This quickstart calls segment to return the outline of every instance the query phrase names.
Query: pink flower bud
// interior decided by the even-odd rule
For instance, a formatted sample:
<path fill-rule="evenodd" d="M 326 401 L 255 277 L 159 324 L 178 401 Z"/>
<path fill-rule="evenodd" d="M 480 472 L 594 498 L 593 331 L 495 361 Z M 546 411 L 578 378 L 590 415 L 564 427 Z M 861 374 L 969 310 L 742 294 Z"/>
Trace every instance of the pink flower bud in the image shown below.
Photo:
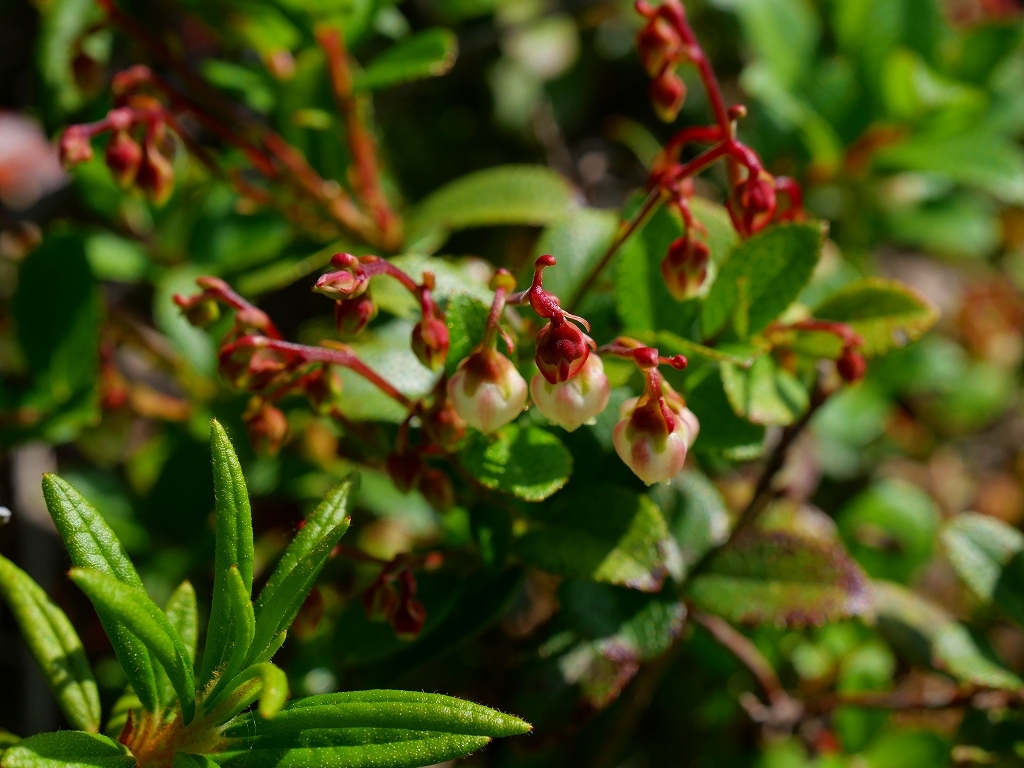
<path fill-rule="evenodd" d="M 282 411 L 269 403 L 254 397 L 243 415 L 251 444 L 258 455 L 272 456 L 278 452 L 288 432 L 288 424 L 287 419 Z"/>
<path fill-rule="evenodd" d="M 335 322 L 339 337 L 345 340 L 352 340 L 360 333 L 377 314 L 378 309 L 372 297 L 368 293 L 364 293 L 356 297 L 337 301 L 335 305 Z"/>
<path fill-rule="evenodd" d="M 591 354 L 577 374 L 569 380 L 552 384 L 539 373 L 532 378 L 530 389 L 533 400 L 540 412 L 552 421 L 571 432 L 583 424 L 592 422 L 607 406 L 610 395 L 610 386 L 599 355 Z"/>
<path fill-rule="evenodd" d="M 620 421 L 615 427 L 613 433 L 613 443 L 620 458 L 642 481 L 649 485 L 659 482 L 668 482 L 682 470 L 688 450 L 696 439 L 700 427 L 696 416 L 682 405 L 678 397 L 659 400 L 646 393 L 641 397 L 628 399 L 620 408 Z"/>
<path fill-rule="evenodd" d="M 331 298 L 341 300 L 358 297 L 366 291 L 369 285 L 369 277 L 356 257 L 346 253 L 335 254 L 332 260 L 332 264 L 343 268 L 336 271 L 326 273 L 320 276 L 313 290 Z"/>
<path fill-rule="evenodd" d="M 735 226 L 743 235 L 749 236 L 763 230 L 770 222 L 777 211 L 777 199 L 774 177 L 762 169 L 757 175 L 753 175 L 745 181 L 736 186 L 726 205 Z"/>
<path fill-rule="evenodd" d="M 161 206 L 165 204 L 173 191 L 175 178 L 173 167 L 170 161 L 159 149 L 155 140 L 146 140 L 143 147 L 144 153 L 136 178 L 136 182 L 154 205 Z"/>
<path fill-rule="evenodd" d="M 60 160 L 65 168 L 70 168 L 77 164 L 92 159 L 93 153 L 90 134 L 84 126 L 75 125 L 67 128 L 63 133 L 59 141 L 59 152 Z"/>
<path fill-rule="evenodd" d="M 535 361 L 541 374 L 549 383 L 564 382 L 574 377 L 586 362 L 591 353 L 586 335 L 561 315 L 556 315 L 540 331 L 537 336 Z"/>
<path fill-rule="evenodd" d="M 449 332 L 444 320 L 434 315 L 430 315 L 425 317 L 413 328 L 411 345 L 414 352 L 421 363 L 428 368 L 434 371 L 440 370 L 444 366 L 450 345 Z"/>
<path fill-rule="evenodd" d="M 670 59 L 677 57 L 682 48 L 682 39 L 667 19 L 657 15 L 650 19 L 638 33 L 636 43 L 642 64 L 650 77 L 656 77 Z"/>
<path fill-rule="evenodd" d="M 137 141 L 125 130 L 120 130 L 113 134 L 105 150 L 105 161 L 115 180 L 124 190 L 134 183 L 143 159 L 143 150 Z"/>
<path fill-rule="evenodd" d="M 710 252 L 706 244 L 688 234 L 674 240 L 661 264 L 661 271 L 668 291 L 678 301 L 684 301 L 698 296 L 706 278 Z"/>
<path fill-rule="evenodd" d="M 460 363 L 455 373 L 448 382 L 448 393 L 450 401 L 459 415 L 471 426 L 486 434 L 491 433 L 515 419 L 525 407 L 527 396 L 527 384 L 509 359 L 492 348 L 484 347 L 476 350 Z"/>
<path fill-rule="evenodd" d="M 650 84 L 649 95 L 656 113 L 661 120 L 667 123 L 674 121 L 685 100 L 686 90 L 685 84 L 671 66 L 665 68 Z"/>
<path fill-rule="evenodd" d="M 389 475 L 396 488 L 403 494 L 409 493 L 417 484 L 423 472 L 426 468 L 423 461 L 417 453 L 395 453 L 390 454 L 386 460 L 386 468 Z"/>
<path fill-rule="evenodd" d="M 281 354 L 274 350 L 247 344 L 226 346 L 219 352 L 219 372 L 235 388 L 252 391 L 261 391 L 273 384 L 288 370 L 287 362 Z"/>
<path fill-rule="evenodd" d="M 843 380 L 851 384 L 859 382 L 865 376 L 867 363 L 862 354 L 852 347 L 846 346 L 836 361 L 836 368 Z"/>

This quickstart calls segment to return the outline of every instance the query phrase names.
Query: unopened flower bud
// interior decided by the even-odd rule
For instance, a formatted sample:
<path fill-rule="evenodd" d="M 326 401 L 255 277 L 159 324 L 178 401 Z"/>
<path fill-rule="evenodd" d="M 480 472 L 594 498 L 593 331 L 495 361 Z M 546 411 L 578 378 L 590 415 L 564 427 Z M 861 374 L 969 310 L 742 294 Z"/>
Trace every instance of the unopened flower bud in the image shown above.
<path fill-rule="evenodd" d="M 165 204 L 172 194 L 175 180 L 173 166 L 157 145 L 158 141 L 151 141 L 147 140 L 144 144 L 142 161 L 137 173 L 136 182 L 153 204 L 160 207 Z"/>
<path fill-rule="evenodd" d="M 387 580 L 377 580 L 362 594 L 362 601 L 365 612 L 370 621 L 378 622 L 389 621 L 397 609 L 399 597 L 396 588 Z"/>
<path fill-rule="evenodd" d="M 376 317 L 378 309 L 376 304 L 368 292 L 354 298 L 340 300 L 335 303 L 335 322 L 339 337 L 344 340 L 352 340 Z"/>
<path fill-rule="evenodd" d="M 649 485 L 659 482 L 667 482 L 677 475 L 684 466 L 688 450 L 696 439 L 700 426 L 694 414 L 677 402 L 652 397 L 646 392 L 642 397 L 628 399 L 620 408 L 620 420 L 613 430 L 613 443 L 620 458 L 642 481 Z"/>
<path fill-rule="evenodd" d="M 314 409 L 322 413 L 329 412 L 331 408 L 338 400 L 342 391 L 342 380 L 340 374 L 333 366 L 325 365 L 316 370 L 307 377 L 304 388 L 306 395 Z"/>
<path fill-rule="evenodd" d="M 455 373 L 448 382 L 448 393 L 450 401 L 460 416 L 471 426 L 486 434 L 491 433 L 512 421 L 520 414 L 525 406 L 527 397 L 527 384 L 509 359 L 492 348 L 482 347 L 460 362 Z"/>
<path fill-rule="evenodd" d="M 186 318 L 191 325 L 202 328 L 207 327 L 220 318 L 220 308 L 218 303 L 213 299 L 200 296 L 193 300 L 183 299 L 184 303 L 178 302 L 179 296 L 175 296 L 175 301 L 179 303 Z"/>
<path fill-rule="evenodd" d="M 451 479 L 444 471 L 436 468 L 427 468 L 420 477 L 418 484 L 418 489 L 430 505 L 439 512 L 448 512 L 455 504 L 455 491 Z"/>
<path fill-rule="evenodd" d="M 403 494 L 408 494 L 417 484 L 426 467 L 420 456 L 416 453 L 395 453 L 388 455 L 386 462 L 386 468 L 389 475 L 396 488 Z"/>
<path fill-rule="evenodd" d="M 539 373 L 531 379 L 530 390 L 534 403 L 544 416 L 571 432 L 586 423 L 591 423 L 607 406 L 610 395 L 610 385 L 599 354 L 591 354 L 577 374 L 569 380 L 552 384 Z"/>
<path fill-rule="evenodd" d="M 77 164 L 92 159 L 93 153 L 90 134 L 84 126 L 72 125 L 63 132 L 59 141 L 59 152 L 60 160 L 64 167 L 69 169 Z"/>
<path fill-rule="evenodd" d="M 678 301 L 685 301 L 697 297 L 706 279 L 710 253 L 708 246 L 703 242 L 687 234 L 673 241 L 661 265 L 661 270 L 668 292 Z"/>
<path fill-rule="evenodd" d="M 422 426 L 431 444 L 436 446 L 447 452 L 454 452 L 466 434 L 466 423 L 455 409 L 450 400 L 446 398 L 440 400 L 428 411 L 422 416 Z"/>
<path fill-rule="evenodd" d="M 288 424 L 287 419 L 282 411 L 268 402 L 253 398 L 243 416 L 251 444 L 258 455 L 271 456 L 276 455 L 284 441 L 288 431 Z"/>
<path fill-rule="evenodd" d="M 139 143 L 131 136 L 127 130 L 119 130 L 114 133 L 108 142 L 105 152 L 105 161 L 115 180 L 124 190 L 134 183 L 143 159 L 143 150 Z"/>
<path fill-rule="evenodd" d="M 226 347 L 219 355 L 219 372 L 233 386 L 238 389 L 260 391 L 270 386 L 286 371 L 288 366 L 282 355 L 275 350 L 249 345 L 240 345 Z"/>
<path fill-rule="evenodd" d="M 415 578 L 411 572 L 403 571 L 400 575 L 401 587 L 398 606 L 391 618 L 391 625 L 396 634 L 400 639 L 409 640 L 415 639 L 421 631 L 426 619 L 426 610 L 422 603 L 414 598 L 417 588 Z"/>
<path fill-rule="evenodd" d="M 774 177 L 762 169 L 757 175 L 753 175 L 736 187 L 726 206 L 737 229 L 743 234 L 748 236 L 757 233 L 770 223 L 777 209 L 777 199 Z"/>
<path fill-rule="evenodd" d="M 656 77 L 666 64 L 676 57 L 682 48 L 682 39 L 669 21 L 659 15 L 655 15 L 641 29 L 637 35 L 637 49 L 644 67 L 650 77 Z"/>
<path fill-rule="evenodd" d="M 349 254 L 336 254 L 332 259 L 332 265 L 341 267 L 341 269 L 323 274 L 318 279 L 313 290 L 331 298 L 339 300 L 354 298 L 363 294 L 369 286 L 369 277 L 356 257 Z"/>
<path fill-rule="evenodd" d="M 555 316 L 541 329 L 537 336 L 535 361 L 541 374 L 550 383 L 564 382 L 572 378 L 579 372 L 590 356 L 590 349 L 586 335 L 578 328 L 563 317 Z"/>
<path fill-rule="evenodd" d="M 686 90 L 685 84 L 671 66 L 663 68 L 665 69 L 650 83 L 649 95 L 656 113 L 661 120 L 667 123 L 674 122 L 685 100 Z"/>
<path fill-rule="evenodd" d="M 449 332 L 446 323 L 440 318 L 434 315 L 424 316 L 413 328 L 411 346 L 419 361 L 426 367 L 434 371 L 440 370 L 445 364 L 450 344 Z"/>
<path fill-rule="evenodd" d="M 846 346 L 836 361 L 836 368 L 843 380 L 851 384 L 859 382 L 865 376 L 867 363 L 862 354 L 852 347 Z"/>

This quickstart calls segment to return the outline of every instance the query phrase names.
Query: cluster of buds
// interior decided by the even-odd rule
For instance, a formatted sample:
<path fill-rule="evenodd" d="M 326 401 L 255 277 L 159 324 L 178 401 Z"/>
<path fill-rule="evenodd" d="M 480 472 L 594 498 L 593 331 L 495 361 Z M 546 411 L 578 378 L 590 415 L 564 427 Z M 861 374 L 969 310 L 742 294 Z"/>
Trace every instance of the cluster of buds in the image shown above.
<path fill-rule="evenodd" d="M 417 584 L 406 557 L 400 555 L 385 566 L 372 584 L 363 592 L 362 601 L 366 615 L 373 621 L 388 621 L 399 638 L 411 640 L 416 638 L 420 632 L 426 619 L 426 611 L 422 603 L 415 599 Z"/>
<path fill-rule="evenodd" d="M 387 458 L 386 468 L 396 488 L 404 494 L 416 488 L 438 512 L 448 512 L 456 502 L 454 486 L 450 478 L 443 470 L 430 466 L 425 460 L 425 456 L 431 452 L 431 446 L 452 450 L 465 433 L 465 426 L 454 412 L 445 415 L 454 415 L 458 422 L 454 424 L 448 423 L 455 429 L 442 437 L 450 442 L 444 448 L 433 443 L 414 447 L 410 445 L 410 425 L 414 415 L 422 411 L 421 422 L 427 439 L 434 437 L 432 428 L 437 421 L 429 421 L 434 414 L 450 410 L 445 408 L 438 398 L 433 407 L 425 411 L 419 404 L 400 426 L 396 440 L 395 449 Z"/>
<path fill-rule="evenodd" d="M 678 0 L 667 0 L 655 9 L 645 0 L 637 0 L 636 10 L 648 20 L 637 34 L 637 45 L 642 64 L 652 80 L 649 91 L 650 99 L 658 116 L 666 122 L 674 121 L 685 100 L 686 86 L 677 71 L 677 65 L 692 60 L 690 53 L 692 42 L 686 38 L 684 10 Z"/>
<path fill-rule="evenodd" d="M 684 230 L 683 235 L 672 242 L 661 264 L 661 270 L 668 292 L 678 301 L 684 301 L 697 297 L 706 280 L 710 255 L 709 246 L 702 240 L 697 238 L 696 232 L 700 232 L 707 236 L 707 231 L 692 213 L 689 202 L 693 187 L 691 180 L 685 179 L 679 186 L 678 194 L 673 197 L 672 203 L 682 219 Z"/>
<path fill-rule="evenodd" d="M 344 340 L 357 336 L 377 314 L 377 307 L 369 291 L 371 276 L 388 275 L 398 280 L 419 301 L 422 318 L 413 328 L 411 342 L 413 351 L 422 364 L 434 372 L 444 367 L 450 343 L 448 329 L 443 316 L 432 295 L 435 285 L 433 272 L 425 272 L 422 276 L 422 283 L 418 284 L 405 273 L 389 262 L 376 256 L 356 257 L 347 253 L 339 253 L 332 257 L 331 263 L 336 269 L 321 276 L 314 287 L 315 291 L 335 300 L 335 317 L 338 333 Z"/>
<path fill-rule="evenodd" d="M 136 186 L 156 205 L 163 205 L 169 198 L 174 188 L 174 172 L 170 158 L 173 151 L 173 143 L 167 128 L 170 115 L 158 100 L 149 95 L 138 93 L 138 88 L 152 79 L 147 67 L 139 65 L 115 76 L 112 86 L 116 105 L 101 121 L 70 126 L 63 133 L 59 141 L 60 158 L 67 168 L 93 158 L 92 139 L 98 135 L 110 133 L 103 158 L 116 181 L 124 190 Z"/>
<path fill-rule="evenodd" d="M 660 482 L 668 482 L 683 469 L 688 451 L 696 439 L 699 431 L 699 423 L 696 417 L 686 406 L 685 401 L 662 377 L 658 369 L 659 364 L 667 364 L 677 369 L 685 368 L 687 360 L 681 354 L 670 358 L 659 356 L 657 349 L 644 346 L 632 339 L 621 338 L 603 348 L 602 352 L 632 359 L 644 376 L 644 394 L 625 401 L 620 408 L 620 420 L 613 430 L 613 443 L 620 458 L 642 480 L 649 485 Z"/>

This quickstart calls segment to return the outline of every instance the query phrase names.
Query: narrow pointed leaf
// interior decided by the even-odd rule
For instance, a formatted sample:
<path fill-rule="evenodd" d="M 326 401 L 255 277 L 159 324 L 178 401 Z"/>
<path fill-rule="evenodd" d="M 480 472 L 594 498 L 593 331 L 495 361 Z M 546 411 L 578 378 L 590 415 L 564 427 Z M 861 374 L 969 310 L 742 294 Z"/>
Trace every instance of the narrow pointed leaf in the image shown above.
<path fill-rule="evenodd" d="M 41 670 L 70 724 L 80 730 L 94 732 L 99 730 L 101 714 L 98 690 L 80 639 L 66 615 L 27 574 L 5 558 L 0 557 L 0 593 L 18 625 L 25 642 Z"/>
<path fill-rule="evenodd" d="M 198 624 L 197 607 L 195 591 L 190 582 L 184 581 L 172 594 L 165 606 L 164 611 L 171 625 L 182 639 L 189 654 L 190 663 L 194 664 L 197 642 Z M 166 707 L 172 705 L 175 697 L 175 691 L 165 670 L 157 665 L 156 675 L 161 705 Z"/>
<path fill-rule="evenodd" d="M 205 755 L 198 755 L 182 753 L 176 753 L 172 760 L 172 768 L 216 768 L 217 764 Z"/>
<path fill-rule="evenodd" d="M 359 485 L 359 475 L 352 473 L 334 487 L 308 518 L 282 556 L 270 578 L 257 599 L 255 610 L 258 618 L 264 607 L 276 594 L 282 583 L 302 559 L 328 536 L 334 536 L 339 526 L 348 520 L 348 514 Z M 337 540 L 331 544 L 332 549 Z"/>
<path fill-rule="evenodd" d="M 76 731 L 59 731 L 37 735 L 24 740 L 4 752 L 2 764 L 5 768 L 134 768 L 136 761 L 121 745 L 104 736 Z"/>
<path fill-rule="evenodd" d="M 328 766 L 340 768 L 416 768 L 420 766 L 435 765 L 464 757 L 487 745 L 491 739 L 486 737 L 445 734 L 412 734 L 392 729 L 355 729 L 351 731 L 313 733 L 304 741 L 320 743 L 316 746 L 303 746 L 280 748 L 245 749 L 214 754 L 210 756 L 217 764 L 229 768 L 309 768 L 313 766 Z"/>
<path fill-rule="evenodd" d="M 130 710 L 136 710 L 136 716 L 141 708 L 141 703 L 136 695 L 129 687 L 116 701 L 111 709 L 104 734 L 113 739 L 117 740 L 127 722 Z"/>
<path fill-rule="evenodd" d="M 230 683 L 230 690 L 223 696 L 224 700 L 211 710 L 210 720 L 218 725 L 230 721 L 259 698 L 258 710 L 261 720 L 273 719 L 283 707 L 289 695 L 287 676 L 280 668 L 269 662 L 262 662 L 249 667 L 234 678 Z M 250 713 L 246 716 L 256 716 Z"/>
<path fill-rule="evenodd" d="M 255 621 L 252 603 L 237 567 L 232 566 L 229 572 L 228 584 L 231 601 L 231 624 L 233 631 L 233 637 L 227 651 L 228 657 L 220 674 L 220 680 L 208 699 L 211 703 L 215 702 L 220 694 L 243 668 L 255 633 Z"/>
<path fill-rule="evenodd" d="M 164 614 L 143 591 L 125 585 L 109 575 L 86 569 L 75 568 L 69 573 L 72 579 L 96 606 L 117 617 L 146 647 L 165 669 L 180 703 L 185 725 L 192 720 L 195 710 L 195 692 L 193 670 L 187 648 Z"/>
<path fill-rule="evenodd" d="M 254 558 L 251 511 L 244 476 L 236 454 L 224 428 L 215 419 L 211 424 L 211 446 L 216 507 L 216 547 L 214 584 L 211 611 L 200 679 L 205 684 L 212 676 L 215 669 L 222 664 L 230 638 L 231 599 L 227 573 L 232 566 L 237 566 L 246 589 L 251 593 Z"/>
<path fill-rule="evenodd" d="M 66 481 L 54 474 L 43 475 L 42 486 L 47 507 L 68 551 L 73 565 L 80 568 L 87 568 L 110 575 L 128 586 L 141 589 L 143 583 L 123 547 L 110 527 L 98 512 Z M 118 660 L 145 709 L 156 711 L 159 701 L 154 664 L 144 644 L 125 629 L 123 625 L 103 609 L 97 609 L 97 614 L 111 642 Z"/>

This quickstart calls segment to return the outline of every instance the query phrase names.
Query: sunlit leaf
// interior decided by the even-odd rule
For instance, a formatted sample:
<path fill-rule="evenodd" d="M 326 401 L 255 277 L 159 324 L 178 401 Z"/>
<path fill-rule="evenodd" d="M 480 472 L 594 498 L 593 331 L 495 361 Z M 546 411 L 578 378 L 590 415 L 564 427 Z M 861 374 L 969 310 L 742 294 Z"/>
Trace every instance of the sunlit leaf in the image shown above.
<path fill-rule="evenodd" d="M 413 80 L 444 75 L 453 67 L 458 53 L 458 39 L 452 31 L 440 27 L 422 31 L 396 44 L 373 59 L 362 72 L 355 76 L 353 86 L 358 91 L 374 90 Z"/>
<path fill-rule="evenodd" d="M 565 485 L 572 471 L 573 456 L 560 439 L 550 432 L 535 426 L 522 427 L 513 422 L 492 436 L 474 433 L 459 453 L 459 460 L 463 467 L 484 486 L 514 495 L 522 500 L 536 502 L 549 497 Z"/>
<path fill-rule="evenodd" d="M 959 575 L 977 597 L 985 604 L 994 604 L 1004 611 L 1018 623 L 1024 625 L 1024 535 L 1019 530 L 996 518 L 975 513 L 963 513 L 948 521 L 942 531 L 941 538 L 951 562 Z"/>
<path fill-rule="evenodd" d="M 59 731 L 40 734 L 23 740 L 3 753 L 2 763 L 5 768 L 135 768 L 136 760 L 123 746 L 102 735 L 85 733 L 80 731 Z"/>

